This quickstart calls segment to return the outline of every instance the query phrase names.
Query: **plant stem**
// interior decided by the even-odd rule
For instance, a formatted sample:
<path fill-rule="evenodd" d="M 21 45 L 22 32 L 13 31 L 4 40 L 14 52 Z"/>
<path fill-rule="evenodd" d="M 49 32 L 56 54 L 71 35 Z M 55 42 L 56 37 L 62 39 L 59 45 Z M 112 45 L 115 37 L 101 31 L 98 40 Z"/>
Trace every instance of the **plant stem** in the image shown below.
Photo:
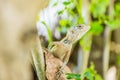
<path fill-rule="evenodd" d="M 105 46 L 103 54 L 103 72 L 104 80 L 105 80 L 105 78 L 107 71 L 109 67 L 109 63 L 110 49 L 111 35 L 111 31 L 109 27 L 110 26 L 106 26 L 105 31 L 105 37 L 104 35 L 105 41 Z M 114 18 L 113 17 L 112 13 L 113 15 L 114 6 L 114 0 L 110 0 L 109 3 L 109 12 L 108 10 L 110 19 Z"/>
<path fill-rule="evenodd" d="M 109 67 L 109 62 L 110 48 L 110 44 L 111 36 L 111 32 L 108 26 L 107 28 L 106 26 L 105 31 L 105 37 L 104 35 L 105 39 L 105 46 L 103 54 L 103 72 L 104 80 L 105 80 L 105 78 L 107 71 Z"/>
<path fill-rule="evenodd" d="M 84 77 L 83 77 L 86 67 L 87 69 L 89 57 L 92 43 L 92 34 L 88 34 L 83 38 L 85 42 L 85 44 L 81 46 L 82 48 L 82 66 L 80 70 L 81 70 L 82 78 L 82 80 L 84 80 Z M 89 24 L 91 21 L 89 10 L 89 0 L 85 0 L 81 1 L 84 2 L 80 4 L 82 4 L 82 15 L 86 24 Z M 86 50 L 85 48 L 87 48 L 85 47 L 90 48 Z M 84 15 L 85 15 L 85 16 L 84 17 Z"/>
<path fill-rule="evenodd" d="M 36 42 L 38 42 L 36 45 L 31 51 L 34 64 L 34 66 L 36 70 L 37 75 L 39 80 L 45 80 L 45 66 L 44 57 L 42 49 L 40 42 L 40 41 L 38 38 Z"/>

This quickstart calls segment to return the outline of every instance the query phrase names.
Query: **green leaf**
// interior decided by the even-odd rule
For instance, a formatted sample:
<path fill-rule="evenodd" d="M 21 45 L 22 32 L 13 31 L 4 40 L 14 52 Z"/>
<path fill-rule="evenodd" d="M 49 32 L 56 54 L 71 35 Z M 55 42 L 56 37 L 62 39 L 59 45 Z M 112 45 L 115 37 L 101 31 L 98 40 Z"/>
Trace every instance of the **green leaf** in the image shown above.
<path fill-rule="evenodd" d="M 89 72 L 85 72 L 85 77 L 90 80 L 94 80 L 94 76 L 91 76 L 93 75 Z"/>
<path fill-rule="evenodd" d="M 116 62 L 119 67 L 120 65 L 120 54 L 117 54 L 117 58 Z"/>
<path fill-rule="evenodd" d="M 57 6 L 58 2 L 55 2 L 53 5 L 54 6 L 52 7 Z"/>
<path fill-rule="evenodd" d="M 109 26 L 111 30 L 114 30 L 120 27 L 120 19 L 113 19 L 115 20 L 105 21 L 105 22 L 108 26 L 108 28 Z"/>
<path fill-rule="evenodd" d="M 64 10 L 60 10 L 62 11 L 58 11 L 58 15 L 59 15 L 63 14 Z"/>
<path fill-rule="evenodd" d="M 101 34 L 103 30 L 103 26 L 100 24 L 98 23 L 100 22 L 95 21 L 91 23 L 91 32 L 95 35 L 100 35 Z"/>
<path fill-rule="evenodd" d="M 101 76 L 97 74 L 95 76 L 95 80 L 103 80 Z"/>
<path fill-rule="evenodd" d="M 115 9 L 119 14 L 120 12 L 120 2 L 118 3 L 116 3 L 115 5 Z"/>
<path fill-rule="evenodd" d="M 59 21 L 60 26 L 65 26 L 70 23 L 69 22 L 69 21 L 64 19 Z"/>
<path fill-rule="evenodd" d="M 102 80 L 101 76 L 98 74 L 97 73 L 95 69 L 95 67 L 93 63 L 91 61 L 90 67 L 86 69 L 85 74 L 84 74 L 87 79 L 90 80 Z"/>
<path fill-rule="evenodd" d="M 92 44 L 91 35 L 92 35 L 91 32 L 87 32 L 87 35 L 86 33 L 84 37 L 83 35 L 83 37 L 79 42 L 84 51 L 90 51 L 91 49 L 91 42 Z"/>
<path fill-rule="evenodd" d="M 83 75 L 86 79 L 84 80 L 102 80 L 101 76 L 98 74 L 97 73 L 94 67 L 94 65 L 95 64 L 91 63 L 90 67 L 86 69 L 84 75 Z M 67 80 L 68 79 L 81 80 L 81 74 L 67 73 L 66 76 Z"/>
<path fill-rule="evenodd" d="M 67 80 L 68 79 L 70 79 L 81 80 L 81 75 L 80 74 L 68 73 L 66 75 Z"/>
<path fill-rule="evenodd" d="M 64 5 L 68 5 L 72 2 L 68 1 L 63 2 Z"/>
<path fill-rule="evenodd" d="M 40 22 L 46 27 L 48 35 L 48 42 L 51 43 L 52 41 L 52 33 L 50 27 L 48 27 L 46 23 L 43 21 Z"/>
<path fill-rule="evenodd" d="M 90 69 L 93 70 L 95 69 L 95 67 L 92 61 L 90 64 Z"/>
<path fill-rule="evenodd" d="M 98 18 L 98 17 L 102 17 L 105 13 L 107 9 L 108 4 L 108 0 L 92 0 L 90 7 L 90 10 L 93 15 L 93 17 Z"/>
<path fill-rule="evenodd" d="M 95 64 L 91 63 L 90 67 L 86 69 L 85 73 L 85 77 L 89 80 L 95 80 L 96 69 L 95 71 L 94 66 L 94 65 Z"/>
<path fill-rule="evenodd" d="M 66 9 L 68 13 L 74 16 L 75 14 L 73 10 L 69 8 Z"/>

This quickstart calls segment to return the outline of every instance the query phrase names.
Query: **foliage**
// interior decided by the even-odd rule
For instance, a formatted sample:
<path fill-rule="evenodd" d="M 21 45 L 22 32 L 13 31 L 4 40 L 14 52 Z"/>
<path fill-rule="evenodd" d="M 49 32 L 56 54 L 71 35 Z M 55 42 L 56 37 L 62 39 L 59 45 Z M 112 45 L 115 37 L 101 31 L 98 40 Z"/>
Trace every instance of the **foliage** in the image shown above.
<path fill-rule="evenodd" d="M 91 17 L 93 17 L 92 21 L 90 23 L 91 29 L 91 33 L 94 35 L 98 36 L 104 31 L 104 27 L 105 25 L 109 27 L 112 30 L 114 30 L 120 27 L 120 22 L 119 24 L 120 18 L 120 2 L 117 2 L 115 5 L 113 12 L 109 13 L 108 12 L 109 8 L 108 10 L 109 0 L 91 0 L 90 3 L 89 12 L 91 15 Z M 63 9 L 58 11 L 57 14 L 58 12 L 59 17 L 61 17 L 61 19 L 59 21 L 59 27 L 58 27 L 60 32 L 65 34 L 70 27 L 83 23 L 84 23 L 84 18 L 82 16 L 82 0 L 65 0 L 61 3 L 63 4 L 61 5 L 65 7 Z M 52 35 L 48 26 L 47 27 L 44 21 L 42 22 L 46 27 L 48 32 L 49 38 L 49 42 L 53 41 L 52 40 Z M 53 5 L 53 7 L 56 7 L 57 6 L 59 1 L 58 2 L 54 2 Z M 68 15 L 66 16 L 63 18 L 64 15 Z M 114 17 L 111 17 L 112 16 Z"/>
<path fill-rule="evenodd" d="M 117 58 L 116 63 L 119 67 L 120 65 L 120 54 L 117 54 Z"/>
<path fill-rule="evenodd" d="M 84 77 L 88 80 L 102 80 L 101 76 L 97 73 L 94 67 L 94 65 L 95 64 L 91 63 L 90 67 L 85 70 Z M 67 73 L 66 76 L 67 79 L 72 79 L 79 80 L 83 80 L 81 78 L 81 74 Z"/>
<path fill-rule="evenodd" d="M 48 41 L 49 43 L 52 42 L 52 33 L 49 26 L 43 21 L 40 22 L 46 27 L 48 34 Z"/>
<path fill-rule="evenodd" d="M 110 0 L 91 0 L 90 10 L 94 18 L 96 18 L 103 17 L 105 14 L 108 4 L 108 1 Z"/>
<path fill-rule="evenodd" d="M 59 28 L 60 32 L 65 33 L 66 33 L 67 29 L 78 24 L 83 23 L 83 19 L 80 11 L 81 9 L 80 10 L 81 5 L 75 0 L 67 0 L 65 1 L 61 4 L 65 7 L 63 8 L 65 9 L 58 11 L 58 15 L 61 17 L 63 16 L 61 15 L 67 14 L 67 17 L 64 18 L 59 21 Z"/>
<path fill-rule="evenodd" d="M 80 43 L 80 44 L 83 48 L 84 51 L 89 51 L 89 53 L 91 49 L 90 46 L 92 42 L 92 39 L 89 38 L 89 34 L 90 35 L 100 36 L 103 32 L 105 27 L 109 27 L 111 31 L 113 31 L 119 28 L 120 28 L 120 2 L 114 3 L 114 7 L 112 11 L 113 12 L 109 12 L 109 5 L 110 1 L 108 0 L 90 0 L 89 9 L 89 13 L 88 15 L 90 16 L 91 20 L 89 24 L 91 27 L 90 31 L 81 39 L 79 43 Z M 59 23 L 59 27 L 58 27 L 60 32 L 64 34 L 65 34 L 70 27 L 80 24 L 85 23 L 84 21 L 85 21 L 82 15 L 82 4 L 83 6 L 82 1 L 84 0 L 66 0 L 62 2 L 62 6 L 64 6 L 64 8 L 63 9 L 58 11 L 57 13 L 60 18 Z M 98 75 L 94 68 L 94 66 L 92 63 L 91 66 L 85 70 L 84 77 L 89 80 L 102 80 L 100 76 L 101 75 Z M 82 75 L 78 74 L 68 73 L 70 74 L 66 74 L 67 79 L 71 79 L 73 78 L 77 80 L 81 80 L 81 76 Z M 49 38 L 49 42 L 53 41 L 52 40 L 52 34 L 49 27 L 44 23 L 46 22 L 42 22 L 46 27 L 48 32 Z M 118 56 L 117 59 L 117 64 L 120 65 L 120 56 Z M 58 2 L 55 2 L 53 5 L 53 7 L 56 7 L 58 4 Z M 62 16 L 67 15 L 64 17 Z"/>
<path fill-rule="evenodd" d="M 89 13 L 90 16 L 91 14 L 92 21 L 90 21 L 91 30 L 90 33 L 92 33 L 94 35 L 99 36 L 104 30 L 104 26 L 108 26 L 111 30 L 115 30 L 119 28 L 120 26 L 120 22 L 119 24 L 120 18 L 120 2 L 115 3 L 114 7 L 111 13 L 108 13 L 109 9 L 108 8 L 109 2 L 110 4 L 109 0 L 92 0 L 90 1 L 89 10 L 90 15 Z M 61 5 L 65 7 L 63 9 L 58 11 L 57 14 L 58 12 L 59 17 L 61 17 L 59 21 L 59 25 L 58 29 L 60 32 L 65 34 L 70 27 L 83 23 L 85 23 L 84 20 L 83 16 L 82 15 L 82 4 L 83 6 L 82 1 L 84 0 L 65 0 L 61 3 L 63 4 Z M 52 36 L 51 32 L 49 28 L 50 27 L 46 25 L 48 24 L 45 24 L 45 21 L 40 22 L 46 26 L 48 32 L 49 38 L 49 42 L 53 41 L 52 40 Z M 56 7 L 57 6 L 59 1 L 55 1 L 53 4 L 53 7 Z M 63 18 L 64 15 L 68 15 L 66 16 Z"/>
<path fill-rule="evenodd" d="M 70 79 L 81 80 L 81 75 L 79 74 L 67 73 L 66 76 L 67 79 Z"/>
<path fill-rule="evenodd" d="M 103 30 L 103 26 L 97 21 L 93 21 L 91 24 L 91 32 L 95 35 L 100 35 L 101 34 Z"/>
<path fill-rule="evenodd" d="M 92 13 L 93 17 L 93 18 L 97 18 L 97 22 L 101 22 L 100 25 L 103 24 L 107 26 L 112 30 L 114 30 L 120 27 L 120 22 L 119 24 L 120 18 L 120 14 L 119 16 L 120 12 L 120 4 L 119 6 L 120 3 L 119 2 L 115 4 L 115 6 L 112 11 L 111 13 L 107 13 L 109 9 L 108 8 L 108 4 L 110 3 L 109 0 L 92 0 L 90 6 L 90 12 Z"/>

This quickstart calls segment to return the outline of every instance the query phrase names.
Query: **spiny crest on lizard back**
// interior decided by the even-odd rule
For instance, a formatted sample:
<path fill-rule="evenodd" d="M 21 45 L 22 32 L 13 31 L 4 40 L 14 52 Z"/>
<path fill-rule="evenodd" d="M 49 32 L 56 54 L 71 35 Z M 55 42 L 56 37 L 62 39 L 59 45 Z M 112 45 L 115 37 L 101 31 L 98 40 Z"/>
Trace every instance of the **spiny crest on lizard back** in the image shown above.
<path fill-rule="evenodd" d="M 81 24 L 76 27 L 74 27 L 70 28 L 70 29 L 67 34 L 67 36 L 66 36 L 69 41 L 73 43 L 74 43 L 80 39 L 90 28 L 91 27 L 83 24 Z"/>

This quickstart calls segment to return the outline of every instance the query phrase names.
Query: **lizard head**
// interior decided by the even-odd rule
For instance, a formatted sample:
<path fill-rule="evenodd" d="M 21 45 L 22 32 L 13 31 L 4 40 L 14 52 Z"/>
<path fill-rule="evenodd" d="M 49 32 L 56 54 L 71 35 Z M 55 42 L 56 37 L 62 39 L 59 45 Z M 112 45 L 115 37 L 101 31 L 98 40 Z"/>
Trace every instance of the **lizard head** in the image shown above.
<path fill-rule="evenodd" d="M 90 28 L 91 27 L 84 24 L 81 24 L 76 27 L 71 27 L 67 33 L 67 39 L 72 43 L 74 43 L 78 41 Z"/>

